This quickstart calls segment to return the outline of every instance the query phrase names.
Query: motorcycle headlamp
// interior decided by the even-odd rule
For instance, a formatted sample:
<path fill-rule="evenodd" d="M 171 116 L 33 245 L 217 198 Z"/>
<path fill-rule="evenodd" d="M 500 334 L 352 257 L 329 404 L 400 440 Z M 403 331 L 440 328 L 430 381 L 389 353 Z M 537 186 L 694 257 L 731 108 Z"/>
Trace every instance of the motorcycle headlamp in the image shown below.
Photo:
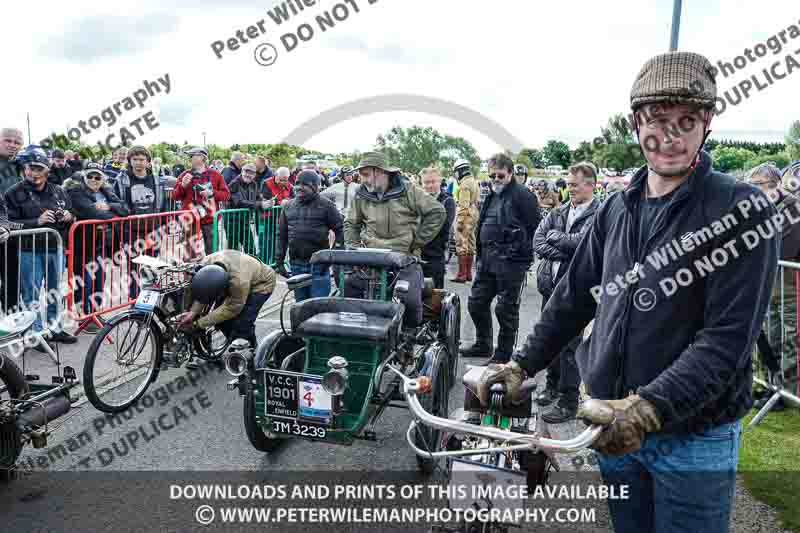
<path fill-rule="evenodd" d="M 333 396 L 339 396 L 343 395 L 348 383 L 349 374 L 346 368 L 348 364 L 345 358 L 338 356 L 333 356 L 327 363 L 330 369 L 323 377 L 322 382 L 322 386 L 324 390 Z"/>

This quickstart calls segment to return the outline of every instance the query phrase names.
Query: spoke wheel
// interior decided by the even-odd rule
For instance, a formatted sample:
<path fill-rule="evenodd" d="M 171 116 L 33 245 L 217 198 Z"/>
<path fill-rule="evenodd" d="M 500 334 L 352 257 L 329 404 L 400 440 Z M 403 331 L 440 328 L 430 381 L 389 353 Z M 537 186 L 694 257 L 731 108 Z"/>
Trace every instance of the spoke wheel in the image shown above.
<path fill-rule="evenodd" d="M 109 413 L 121 412 L 133 405 L 146 391 L 150 383 L 154 381 L 157 375 L 162 356 L 161 334 L 153 321 L 147 322 L 146 315 L 133 314 L 123 316 L 106 324 L 96 335 L 87 353 L 83 374 L 84 387 L 87 398 L 98 410 Z"/>

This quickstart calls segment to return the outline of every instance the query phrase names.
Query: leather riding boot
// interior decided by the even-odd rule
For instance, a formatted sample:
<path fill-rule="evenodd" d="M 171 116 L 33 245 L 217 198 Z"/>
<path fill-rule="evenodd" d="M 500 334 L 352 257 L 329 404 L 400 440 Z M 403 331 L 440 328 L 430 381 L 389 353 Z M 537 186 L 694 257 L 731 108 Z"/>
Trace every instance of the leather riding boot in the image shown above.
<path fill-rule="evenodd" d="M 465 257 L 465 275 L 466 281 L 470 282 L 473 280 L 472 275 L 473 264 L 474 256 L 470 255 Z"/>
<path fill-rule="evenodd" d="M 466 283 L 466 274 L 465 269 L 467 256 L 458 256 L 459 270 L 457 276 L 449 281 L 456 283 Z"/>

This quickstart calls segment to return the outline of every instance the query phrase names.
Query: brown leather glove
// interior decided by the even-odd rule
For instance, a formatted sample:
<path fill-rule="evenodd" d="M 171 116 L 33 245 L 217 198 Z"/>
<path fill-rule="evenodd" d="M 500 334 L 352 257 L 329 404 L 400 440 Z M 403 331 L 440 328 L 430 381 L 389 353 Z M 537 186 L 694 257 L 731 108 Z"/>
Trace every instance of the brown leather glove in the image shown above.
<path fill-rule="evenodd" d="M 663 425 L 656 409 L 651 403 L 637 395 L 633 395 L 621 400 L 606 400 L 613 408 L 616 419 L 612 425 L 607 428 L 590 447 L 605 455 L 622 455 L 634 452 L 640 449 L 646 433 L 659 431 Z M 580 408 L 576 417 L 581 418 L 583 413 Z"/>
<path fill-rule="evenodd" d="M 512 404 L 519 404 L 521 399 L 520 387 L 523 380 L 523 373 L 519 364 L 515 360 L 505 364 L 489 364 L 486 368 L 481 376 L 477 389 L 478 397 L 483 406 L 487 406 L 490 393 L 490 389 L 493 384 L 503 382 L 506 386 L 506 394 L 511 400 Z"/>

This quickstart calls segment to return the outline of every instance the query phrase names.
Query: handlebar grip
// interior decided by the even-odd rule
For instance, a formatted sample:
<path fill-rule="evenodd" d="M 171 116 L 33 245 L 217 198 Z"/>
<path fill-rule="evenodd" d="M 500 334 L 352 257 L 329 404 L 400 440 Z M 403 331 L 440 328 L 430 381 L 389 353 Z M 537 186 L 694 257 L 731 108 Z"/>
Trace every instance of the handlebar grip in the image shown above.
<path fill-rule="evenodd" d="M 581 404 L 576 417 L 588 425 L 594 425 L 609 426 L 615 421 L 615 414 L 614 409 L 607 401 L 596 399 L 589 399 Z"/>

